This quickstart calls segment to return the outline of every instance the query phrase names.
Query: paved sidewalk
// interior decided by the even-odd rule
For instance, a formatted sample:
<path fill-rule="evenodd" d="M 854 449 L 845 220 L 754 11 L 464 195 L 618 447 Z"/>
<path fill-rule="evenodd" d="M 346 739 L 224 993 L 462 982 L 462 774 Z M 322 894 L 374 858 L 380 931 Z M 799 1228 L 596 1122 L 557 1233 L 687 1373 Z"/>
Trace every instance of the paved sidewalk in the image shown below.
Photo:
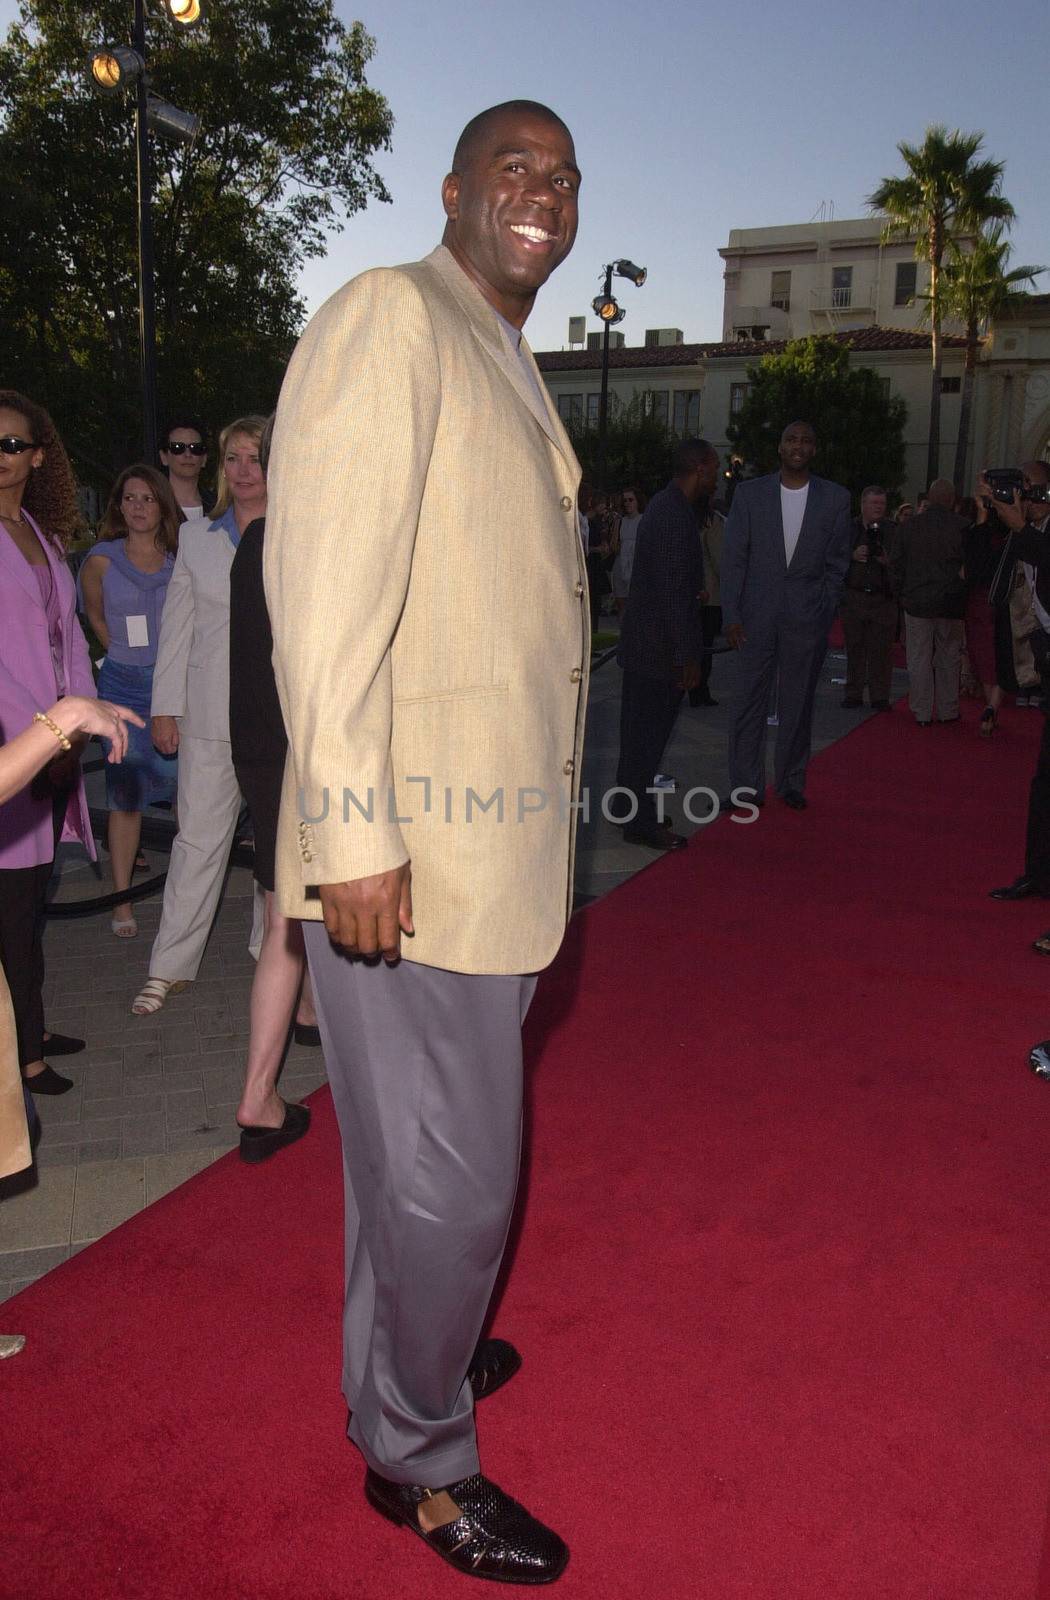
<path fill-rule="evenodd" d="M 46 1014 L 49 1028 L 87 1038 L 88 1050 L 54 1064 L 76 1080 L 76 1088 L 62 1098 L 38 1098 L 43 1130 L 35 1172 L 8 1182 L 0 1208 L 0 1300 L 5 1298 L 148 1205 L 237 1144 L 234 1115 L 247 1051 L 249 994 L 254 965 L 247 948 L 252 918 L 252 881 L 247 869 L 234 868 L 197 982 L 151 1018 L 133 1018 L 129 1005 L 144 978 L 160 911 L 160 896 L 137 903 L 138 938 L 119 942 L 110 932 L 109 915 L 49 921 L 46 937 Z M 587 904 L 652 863 L 653 852 L 623 844 L 621 832 L 600 816 L 600 795 L 613 784 L 618 748 L 620 672 L 611 662 L 593 676 L 583 780 L 591 789 L 592 815 L 580 828 L 576 903 Z M 736 676 L 732 658 L 716 657 L 711 687 L 719 706 L 682 712 L 663 766 L 678 778 L 678 795 L 695 784 L 727 793 L 726 730 Z M 815 722 L 815 751 L 856 727 L 863 716 L 839 708 L 844 660 L 831 654 L 824 669 Z M 320 1051 L 291 1045 L 280 1087 L 287 1098 L 300 1098 L 326 1081 Z M 93 887 L 93 869 L 73 861 L 64 866 L 71 894 L 106 892 L 105 880 Z M 703 832 L 685 822 L 673 796 L 667 810 L 684 832 Z M 812 807 L 806 822 L 819 828 L 819 806 Z M 894 693 L 903 693 L 904 674 L 897 674 Z"/>

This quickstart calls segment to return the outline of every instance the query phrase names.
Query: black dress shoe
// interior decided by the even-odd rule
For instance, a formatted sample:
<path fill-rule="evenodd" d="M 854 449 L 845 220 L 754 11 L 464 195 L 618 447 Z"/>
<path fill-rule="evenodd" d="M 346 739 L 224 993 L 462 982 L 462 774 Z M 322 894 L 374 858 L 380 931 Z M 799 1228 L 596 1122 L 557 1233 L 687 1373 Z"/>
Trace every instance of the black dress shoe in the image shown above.
<path fill-rule="evenodd" d="M 556 1580 L 564 1570 L 570 1554 L 564 1542 L 492 1482 L 480 1473 L 436 1491 L 386 1480 L 369 1467 L 365 1479 L 365 1495 L 372 1507 L 397 1525 L 407 1527 L 421 1537 L 434 1552 L 461 1573 L 501 1582 L 537 1585 Z M 462 1513 L 454 1522 L 430 1532 L 423 1529 L 418 1520 L 418 1506 L 436 1492 L 447 1493 Z"/>
<path fill-rule="evenodd" d="M 76 1054 L 85 1049 L 85 1041 L 77 1038 L 56 1033 L 52 1033 L 43 1040 L 43 1055 L 48 1056 L 62 1056 Z"/>
<path fill-rule="evenodd" d="M 1028 1060 L 1030 1067 L 1037 1076 L 1050 1081 L 1050 1040 L 1045 1040 L 1031 1048 Z"/>
<path fill-rule="evenodd" d="M 467 1371 L 475 1402 L 493 1394 L 513 1377 L 522 1366 L 522 1357 L 515 1347 L 506 1340 L 492 1338 L 479 1341 Z"/>
<path fill-rule="evenodd" d="M 74 1081 L 58 1073 L 49 1065 L 45 1065 L 44 1070 L 35 1076 L 24 1078 L 25 1083 L 33 1095 L 41 1094 L 55 1096 L 64 1094 L 74 1087 Z"/>
<path fill-rule="evenodd" d="M 989 892 L 990 897 L 999 901 L 1014 901 L 1031 897 L 1050 898 L 1047 892 L 1031 877 L 1026 874 L 1022 874 L 1009 885 L 996 888 Z"/>
<path fill-rule="evenodd" d="M 309 1108 L 295 1103 L 286 1103 L 284 1120 L 280 1128 L 270 1128 L 263 1126 L 241 1126 L 239 1152 L 242 1160 L 251 1163 L 261 1162 L 302 1137 L 308 1131 L 311 1114 Z"/>
<path fill-rule="evenodd" d="M 686 848 L 688 841 L 685 837 L 675 833 L 670 826 L 659 824 L 645 827 L 625 826 L 623 830 L 623 842 L 640 845 L 660 852 L 676 851 Z"/>
<path fill-rule="evenodd" d="M 791 789 L 783 792 L 782 798 L 785 804 L 792 809 L 798 811 L 806 809 L 807 803 L 805 796 L 799 791 Z"/>
<path fill-rule="evenodd" d="M 878 712 L 889 712 L 893 709 L 890 700 L 876 700 L 871 702 L 871 710 Z"/>
<path fill-rule="evenodd" d="M 296 1044 L 312 1047 L 318 1047 L 321 1043 L 320 1031 L 318 1026 L 295 1022 L 293 1030 L 293 1039 Z"/>
<path fill-rule="evenodd" d="M 742 809 L 752 806 L 761 809 L 765 804 L 764 794 L 759 795 L 754 798 L 740 801 L 735 801 L 732 795 L 723 797 L 719 800 L 719 812 L 724 813 Z"/>
<path fill-rule="evenodd" d="M 689 692 L 689 703 L 691 708 L 704 707 L 717 707 L 718 703 L 711 695 L 709 689 L 695 689 Z"/>

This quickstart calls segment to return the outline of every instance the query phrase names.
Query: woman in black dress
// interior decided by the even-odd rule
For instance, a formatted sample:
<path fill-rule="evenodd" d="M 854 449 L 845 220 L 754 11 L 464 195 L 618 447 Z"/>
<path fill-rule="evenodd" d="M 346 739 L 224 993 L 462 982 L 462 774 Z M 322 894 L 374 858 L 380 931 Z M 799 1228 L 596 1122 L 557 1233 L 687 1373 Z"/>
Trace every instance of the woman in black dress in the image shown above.
<path fill-rule="evenodd" d="M 254 832 L 254 875 L 265 896 L 264 934 L 251 994 L 249 1052 L 243 1091 L 237 1113 L 242 1158 L 259 1162 L 307 1132 L 310 1114 L 306 1107 L 283 1102 L 275 1087 L 297 1004 L 296 1042 L 315 1044 L 320 1042 L 312 1011 L 301 924 L 280 914 L 274 897 L 276 832 L 287 742 L 272 666 L 272 635 L 265 599 L 262 570 L 264 518 L 257 519 L 244 528 L 230 572 L 230 731 L 233 765 L 252 820 Z M 260 440 L 259 457 L 265 473 L 272 421 Z"/>

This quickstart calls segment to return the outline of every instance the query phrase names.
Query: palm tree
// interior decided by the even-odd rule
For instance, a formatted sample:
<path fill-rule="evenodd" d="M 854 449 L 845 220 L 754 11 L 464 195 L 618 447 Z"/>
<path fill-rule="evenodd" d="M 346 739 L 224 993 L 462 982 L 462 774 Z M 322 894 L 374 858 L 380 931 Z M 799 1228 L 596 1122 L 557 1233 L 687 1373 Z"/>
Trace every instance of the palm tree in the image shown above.
<path fill-rule="evenodd" d="M 976 159 L 983 143 L 983 133 L 966 134 L 937 124 L 928 128 L 921 147 L 902 141 L 897 147 L 907 169 L 906 175 L 883 179 L 867 201 L 870 209 L 887 215 L 886 238 L 916 235 L 915 254 L 930 263 L 931 387 L 927 481 L 932 481 L 939 472 L 941 371 L 942 267 L 950 242 L 972 236 L 987 222 L 1010 223 L 1015 210 L 1000 192 L 1003 163 Z"/>
<path fill-rule="evenodd" d="M 976 362 L 980 342 L 992 320 L 1022 303 L 1026 297 L 1016 286 L 1025 283 L 1034 286 L 1034 278 L 1046 269 L 1040 266 L 1025 265 L 1006 271 L 1010 248 L 999 223 L 988 226 L 979 232 L 970 250 L 953 240 L 943 269 L 941 302 L 943 311 L 966 325 L 966 351 L 953 479 L 956 491 L 961 493 L 964 485 L 968 442 L 974 395 Z"/>

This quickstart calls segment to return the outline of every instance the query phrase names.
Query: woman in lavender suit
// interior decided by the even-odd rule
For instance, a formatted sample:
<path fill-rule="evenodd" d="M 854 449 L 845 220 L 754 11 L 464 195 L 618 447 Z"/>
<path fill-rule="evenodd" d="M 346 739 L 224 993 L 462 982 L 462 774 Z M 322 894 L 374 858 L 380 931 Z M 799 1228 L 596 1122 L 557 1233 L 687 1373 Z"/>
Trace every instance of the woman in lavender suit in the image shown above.
<path fill-rule="evenodd" d="M 102 523 L 100 538 L 81 568 L 80 587 L 86 615 L 107 653 L 98 681 L 101 696 L 130 706 L 147 720 L 144 729 L 133 731 L 125 759 L 106 768 L 109 849 L 115 890 L 129 889 L 140 838 L 142 813 L 148 805 L 175 800 L 178 760 L 154 748 L 148 726 L 154 672 L 163 608 L 174 565 L 181 514 L 168 480 L 154 468 L 140 464 L 125 469 L 116 480 Z M 117 937 L 134 937 L 138 928 L 129 902 L 116 906 L 110 927 Z"/>
<path fill-rule="evenodd" d="M 74 532 L 78 518 L 74 476 L 49 414 L 17 391 L 0 389 L 0 739 L 7 741 L 31 725 L 35 715 L 66 694 L 94 698 L 95 688 L 87 648 L 76 614 L 76 592 L 60 543 Z M 45 897 L 58 840 L 80 839 L 93 860 L 95 852 L 80 765 L 81 737 L 0 810 L 0 960 L 11 992 L 21 1072 L 33 1094 L 61 1094 L 73 1085 L 44 1061 L 45 1054 L 70 1054 L 83 1042 L 45 1033 L 42 994 L 44 968 L 42 940 Z"/>

